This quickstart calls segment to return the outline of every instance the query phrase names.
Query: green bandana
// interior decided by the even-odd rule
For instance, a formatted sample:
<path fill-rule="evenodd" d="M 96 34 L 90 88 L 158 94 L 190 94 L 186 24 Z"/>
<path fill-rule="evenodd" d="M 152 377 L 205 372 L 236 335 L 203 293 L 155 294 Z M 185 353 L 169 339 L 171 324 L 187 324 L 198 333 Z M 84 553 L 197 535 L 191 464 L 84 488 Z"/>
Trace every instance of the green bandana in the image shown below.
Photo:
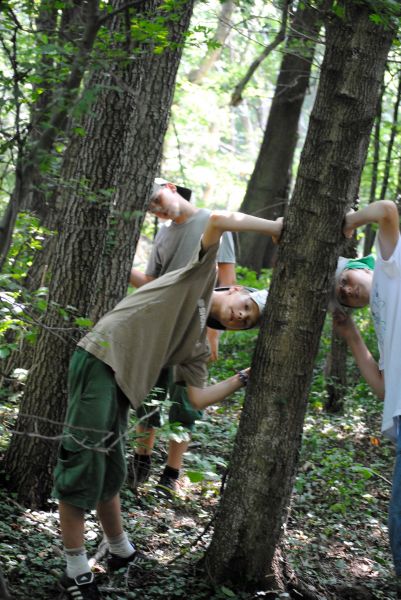
<path fill-rule="evenodd" d="M 360 269 L 365 269 L 374 270 L 375 264 L 375 257 L 371 254 L 361 258 L 354 259 L 350 259 L 346 264 L 343 269 L 345 270 Z"/>

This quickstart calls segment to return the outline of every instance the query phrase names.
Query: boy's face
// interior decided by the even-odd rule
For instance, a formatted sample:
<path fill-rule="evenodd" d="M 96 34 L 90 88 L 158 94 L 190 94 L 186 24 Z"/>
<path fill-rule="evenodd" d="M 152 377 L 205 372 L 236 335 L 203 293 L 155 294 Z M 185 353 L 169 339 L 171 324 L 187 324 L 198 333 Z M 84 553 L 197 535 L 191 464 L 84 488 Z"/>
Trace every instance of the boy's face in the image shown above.
<path fill-rule="evenodd" d="M 174 185 L 169 183 L 167 183 L 157 194 L 155 198 L 151 202 L 148 208 L 149 211 L 160 219 L 169 219 L 173 220 L 180 215 L 180 211 L 179 196 Z"/>
<path fill-rule="evenodd" d="M 247 329 L 255 325 L 259 319 L 260 315 L 258 306 L 250 297 L 249 293 L 238 286 L 235 286 L 224 292 L 215 292 L 222 295 L 219 305 L 220 310 L 217 319 L 227 330 L 238 330 Z"/>
<path fill-rule="evenodd" d="M 336 286 L 336 295 L 340 303 L 345 306 L 353 308 L 358 308 L 363 307 L 369 304 L 373 272 L 367 269 L 346 269 L 341 273 Z"/>

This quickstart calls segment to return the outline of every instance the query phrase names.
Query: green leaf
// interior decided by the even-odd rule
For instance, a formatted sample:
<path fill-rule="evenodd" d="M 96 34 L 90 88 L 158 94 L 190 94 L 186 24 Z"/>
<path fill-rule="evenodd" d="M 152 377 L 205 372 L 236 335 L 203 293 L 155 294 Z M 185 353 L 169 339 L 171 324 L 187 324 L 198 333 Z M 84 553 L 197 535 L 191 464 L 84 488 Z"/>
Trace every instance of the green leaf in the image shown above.
<path fill-rule="evenodd" d="M 203 472 L 197 471 L 186 471 L 186 474 L 192 483 L 197 483 L 204 480 L 204 476 Z"/>
<path fill-rule="evenodd" d="M 83 327 L 92 327 L 93 325 L 93 321 L 87 318 L 80 317 L 76 317 L 78 318 L 75 318 L 75 322 L 78 326 Z"/>
<path fill-rule="evenodd" d="M 333 11 L 339 18 L 344 19 L 345 15 L 345 7 L 341 5 L 337 4 L 334 4 L 332 8 Z"/>
<path fill-rule="evenodd" d="M 236 595 L 233 591 L 228 588 L 224 586 L 221 587 L 221 592 L 228 597 L 233 598 L 237 597 L 236 596 Z"/>
<path fill-rule="evenodd" d="M 379 24 L 383 23 L 383 21 L 382 17 L 378 14 L 371 14 L 370 16 L 369 14 L 369 18 L 373 23 L 377 24 Z"/>

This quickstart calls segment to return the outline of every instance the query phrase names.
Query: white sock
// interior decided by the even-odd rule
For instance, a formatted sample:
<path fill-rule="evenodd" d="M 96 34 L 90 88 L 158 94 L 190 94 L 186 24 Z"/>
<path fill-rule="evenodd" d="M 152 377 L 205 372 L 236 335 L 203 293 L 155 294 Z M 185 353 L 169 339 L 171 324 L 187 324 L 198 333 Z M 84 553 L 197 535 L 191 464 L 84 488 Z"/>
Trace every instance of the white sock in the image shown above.
<path fill-rule="evenodd" d="M 91 571 L 88 561 L 87 555 L 84 547 L 68 549 L 64 547 L 67 565 L 66 571 L 69 578 L 74 578 L 82 574 L 87 573 Z"/>
<path fill-rule="evenodd" d="M 132 555 L 136 550 L 135 546 L 132 545 L 129 541 L 126 533 L 124 531 L 121 535 L 111 538 L 107 538 L 109 546 L 109 549 L 111 553 L 120 557 L 125 558 Z"/>

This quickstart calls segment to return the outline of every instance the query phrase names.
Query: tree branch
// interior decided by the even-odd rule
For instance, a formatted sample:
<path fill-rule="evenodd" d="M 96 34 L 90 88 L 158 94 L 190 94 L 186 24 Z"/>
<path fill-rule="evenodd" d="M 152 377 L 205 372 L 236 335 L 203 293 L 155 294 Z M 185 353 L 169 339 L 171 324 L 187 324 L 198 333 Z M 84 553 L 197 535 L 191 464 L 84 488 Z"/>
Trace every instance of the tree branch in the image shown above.
<path fill-rule="evenodd" d="M 231 97 L 231 106 L 238 106 L 242 100 L 242 94 L 246 86 L 259 66 L 265 59 L 285 38 L 287 25 L 289 4 L 290 5 L 293 0 L 286 0 L 283 5 L 281 26 L 279 31 L 274 40 L 267 46 L 265 48 L 258 58 L 253 61 L 247 72 L 240 82 L 236 86 Z"/>
<path fill-rule="evenodd" d="M 117 9 L 113 10 L 114 11 L 108 12 L 104 11 L 102 15 L 100 17 L 98 21 L 99 25 L 101 25 L 109 19 L 122 12 L 129 8 L 141 6 L 139 5 L 144 4 L 144 0 L 133 0 L 131 1 L 126 3 Z"/>

